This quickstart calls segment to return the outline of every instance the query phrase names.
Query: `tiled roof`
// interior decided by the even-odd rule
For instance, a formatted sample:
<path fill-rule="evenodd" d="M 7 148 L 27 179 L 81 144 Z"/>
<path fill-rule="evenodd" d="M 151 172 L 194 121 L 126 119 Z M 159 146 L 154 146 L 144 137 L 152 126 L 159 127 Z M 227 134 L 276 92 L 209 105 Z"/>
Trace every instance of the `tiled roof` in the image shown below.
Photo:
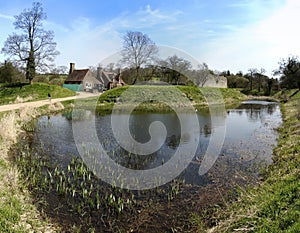
<path fill-rule="evenodd" d="M 105 85 L 109 82 L 111 82 L 114 76 L 114 73 L 102 71 L 99 75 L 98 73 L 97 79 L 102 82 L 103 85 Z"/>
<path fill-rule="evenodd" d="M 70 74 L 69 75 L 66 80 L 67 81 L 83 81 L 83 79 L 84 79 L 86 75 L 89 70 L 90 69 L 84 69 L 80 70 L 75 70 Z"/>

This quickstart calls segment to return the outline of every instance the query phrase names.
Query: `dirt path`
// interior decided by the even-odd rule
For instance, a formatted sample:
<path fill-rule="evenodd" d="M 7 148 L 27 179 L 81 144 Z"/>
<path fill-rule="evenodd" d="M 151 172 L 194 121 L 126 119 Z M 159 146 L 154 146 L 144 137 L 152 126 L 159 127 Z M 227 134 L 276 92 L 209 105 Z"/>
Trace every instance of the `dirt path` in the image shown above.
<path fill-rule="evenodd" d="M 36 101 L 21 103 L 14 104 L 2 105 L 0 107 L 0 112 L 9 111 L 19 109 L 25 107 L 36 107 L 34 108 L 40 107 L 46 105 L 52 104 L 58 102 L 75 99 L 92 97 L 99 96 L 99 93 L 95 94 L 94 93 L 78 92 L 80 93 L 75 96 L 71 96 L 69 97 L 52 99 L 51 102 L 48 99 L 44 100 Z"/>

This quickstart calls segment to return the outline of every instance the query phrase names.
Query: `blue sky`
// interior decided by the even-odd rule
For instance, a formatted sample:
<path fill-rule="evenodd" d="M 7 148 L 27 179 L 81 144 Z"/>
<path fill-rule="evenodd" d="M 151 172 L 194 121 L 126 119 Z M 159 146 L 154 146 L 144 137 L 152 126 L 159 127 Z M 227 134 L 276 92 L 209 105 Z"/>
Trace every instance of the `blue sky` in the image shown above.
<path fill-rule="evenodd" d="M 300 21 L 300 0 L 294 0 L 174 0 L 160 1 L 154 0 L 114 1 L 90 0 L 80 1 L 42 0 L 43 7 L 48 17 L 44 24 L 45 29 L 54 31 L 58 49 L 60 53 L 55 62 L 57 66 L 62 65 L 68 66 L 69 62 L 75 62 L 77 68 L 84 68 L 90 66 L 95 66 L 109 56 L 119 51 L 122 46 L 122 37 L 127 30 L 144 32 L 158 45 L 170 46 L 183 51 L 196 59 L 199 63 L 206 62 L 211 70 L 228 70 L 235 72 L 242 71 L 246 73 L 249 68 L 265 68 L 269 76 L 274 69 L 278 68 L 278 61 L 290 55 L 300 55 L 300 32 L 298 25 Z M 18 15 L 24 8 L 32 7 L 32 1 L 18 0 L 1 0 L 0 9 L 0 46 L 2 46 L 8 35 L 14 31 L 13 25 L 14 15 Z M 0 63 L 4 60 L 4 56 L 0 53 Z"/>

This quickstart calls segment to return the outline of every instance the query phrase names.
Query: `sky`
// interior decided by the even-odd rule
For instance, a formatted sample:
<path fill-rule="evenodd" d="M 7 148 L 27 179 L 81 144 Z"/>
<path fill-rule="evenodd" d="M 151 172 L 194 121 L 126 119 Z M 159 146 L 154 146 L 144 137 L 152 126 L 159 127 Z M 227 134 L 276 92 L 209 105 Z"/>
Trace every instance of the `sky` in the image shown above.
<path fill-rule="evenodd" d="M 57 49 L 61 54 L 54 59 L 57 66 L 69 66 L 69 62 L 74 62 L 77 68 L 86 68 L 90 66 L 96 66 L 122 49 L 122 38 L 127 31 L 139 31 L 147 35 L 159 46 L 168 46 L 191 56 L 200 63 L 205 62 L 211 70 L 216 70 L 220 71 L 229 70 L 233 73 L 240 71 L 247 73 L 250 68 L 264 68 L 271 77 L 272 71 L 278 68 L 280 59 L 293 55 L 300 56 L 300 32 L 298 24 L 300 23 L 300 0 L 164 0 L 134 0 L 130 1 L 122 0 L 75 0 L 71 1 L 55 0 L 40 0 L 47 16 L 43 25 L 44 29 L 54 31 L 54 40 L 57 44 Z M 0 47 L 2 48 L 7 37 L 14 32 L 19 32 L 13 27 L 14 16 L 20 14 L 23 9 L 31 7 L 33 1 L 25 0 L 0 0 Z M 0 63 L 6 59 L 4 54 L 0 54 Z"/>

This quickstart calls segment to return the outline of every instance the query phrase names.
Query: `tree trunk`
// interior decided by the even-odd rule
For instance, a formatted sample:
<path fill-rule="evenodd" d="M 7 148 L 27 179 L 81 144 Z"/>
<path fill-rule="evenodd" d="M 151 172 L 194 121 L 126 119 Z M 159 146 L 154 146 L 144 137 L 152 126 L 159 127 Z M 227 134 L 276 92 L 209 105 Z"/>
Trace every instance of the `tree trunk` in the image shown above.
<path fill-rule="evenodd" d="M 134 79 L 132 83 L 132 85 L 134 85 L 139 77 L 139 67 L 136 67 L 136 74 Z"/>
<path fill-rule="evenodd" d="M 260 74 L 258 78 L 259 78 L 258 82 L 259 80 L 258 85 L 259 85 L 258 88 L 258 92 L 262 91 L 261 90 L 261 77 Z"/>
<path fill-rule="evenodd" d="M 29 79 L 30 84 L 32 84 L 32 81 L 35 76 L 35 65 L 34 52 L 32 51 L 30 51 L 29 56 L 27 61 L 27 65 L 26 78 Z"/>

